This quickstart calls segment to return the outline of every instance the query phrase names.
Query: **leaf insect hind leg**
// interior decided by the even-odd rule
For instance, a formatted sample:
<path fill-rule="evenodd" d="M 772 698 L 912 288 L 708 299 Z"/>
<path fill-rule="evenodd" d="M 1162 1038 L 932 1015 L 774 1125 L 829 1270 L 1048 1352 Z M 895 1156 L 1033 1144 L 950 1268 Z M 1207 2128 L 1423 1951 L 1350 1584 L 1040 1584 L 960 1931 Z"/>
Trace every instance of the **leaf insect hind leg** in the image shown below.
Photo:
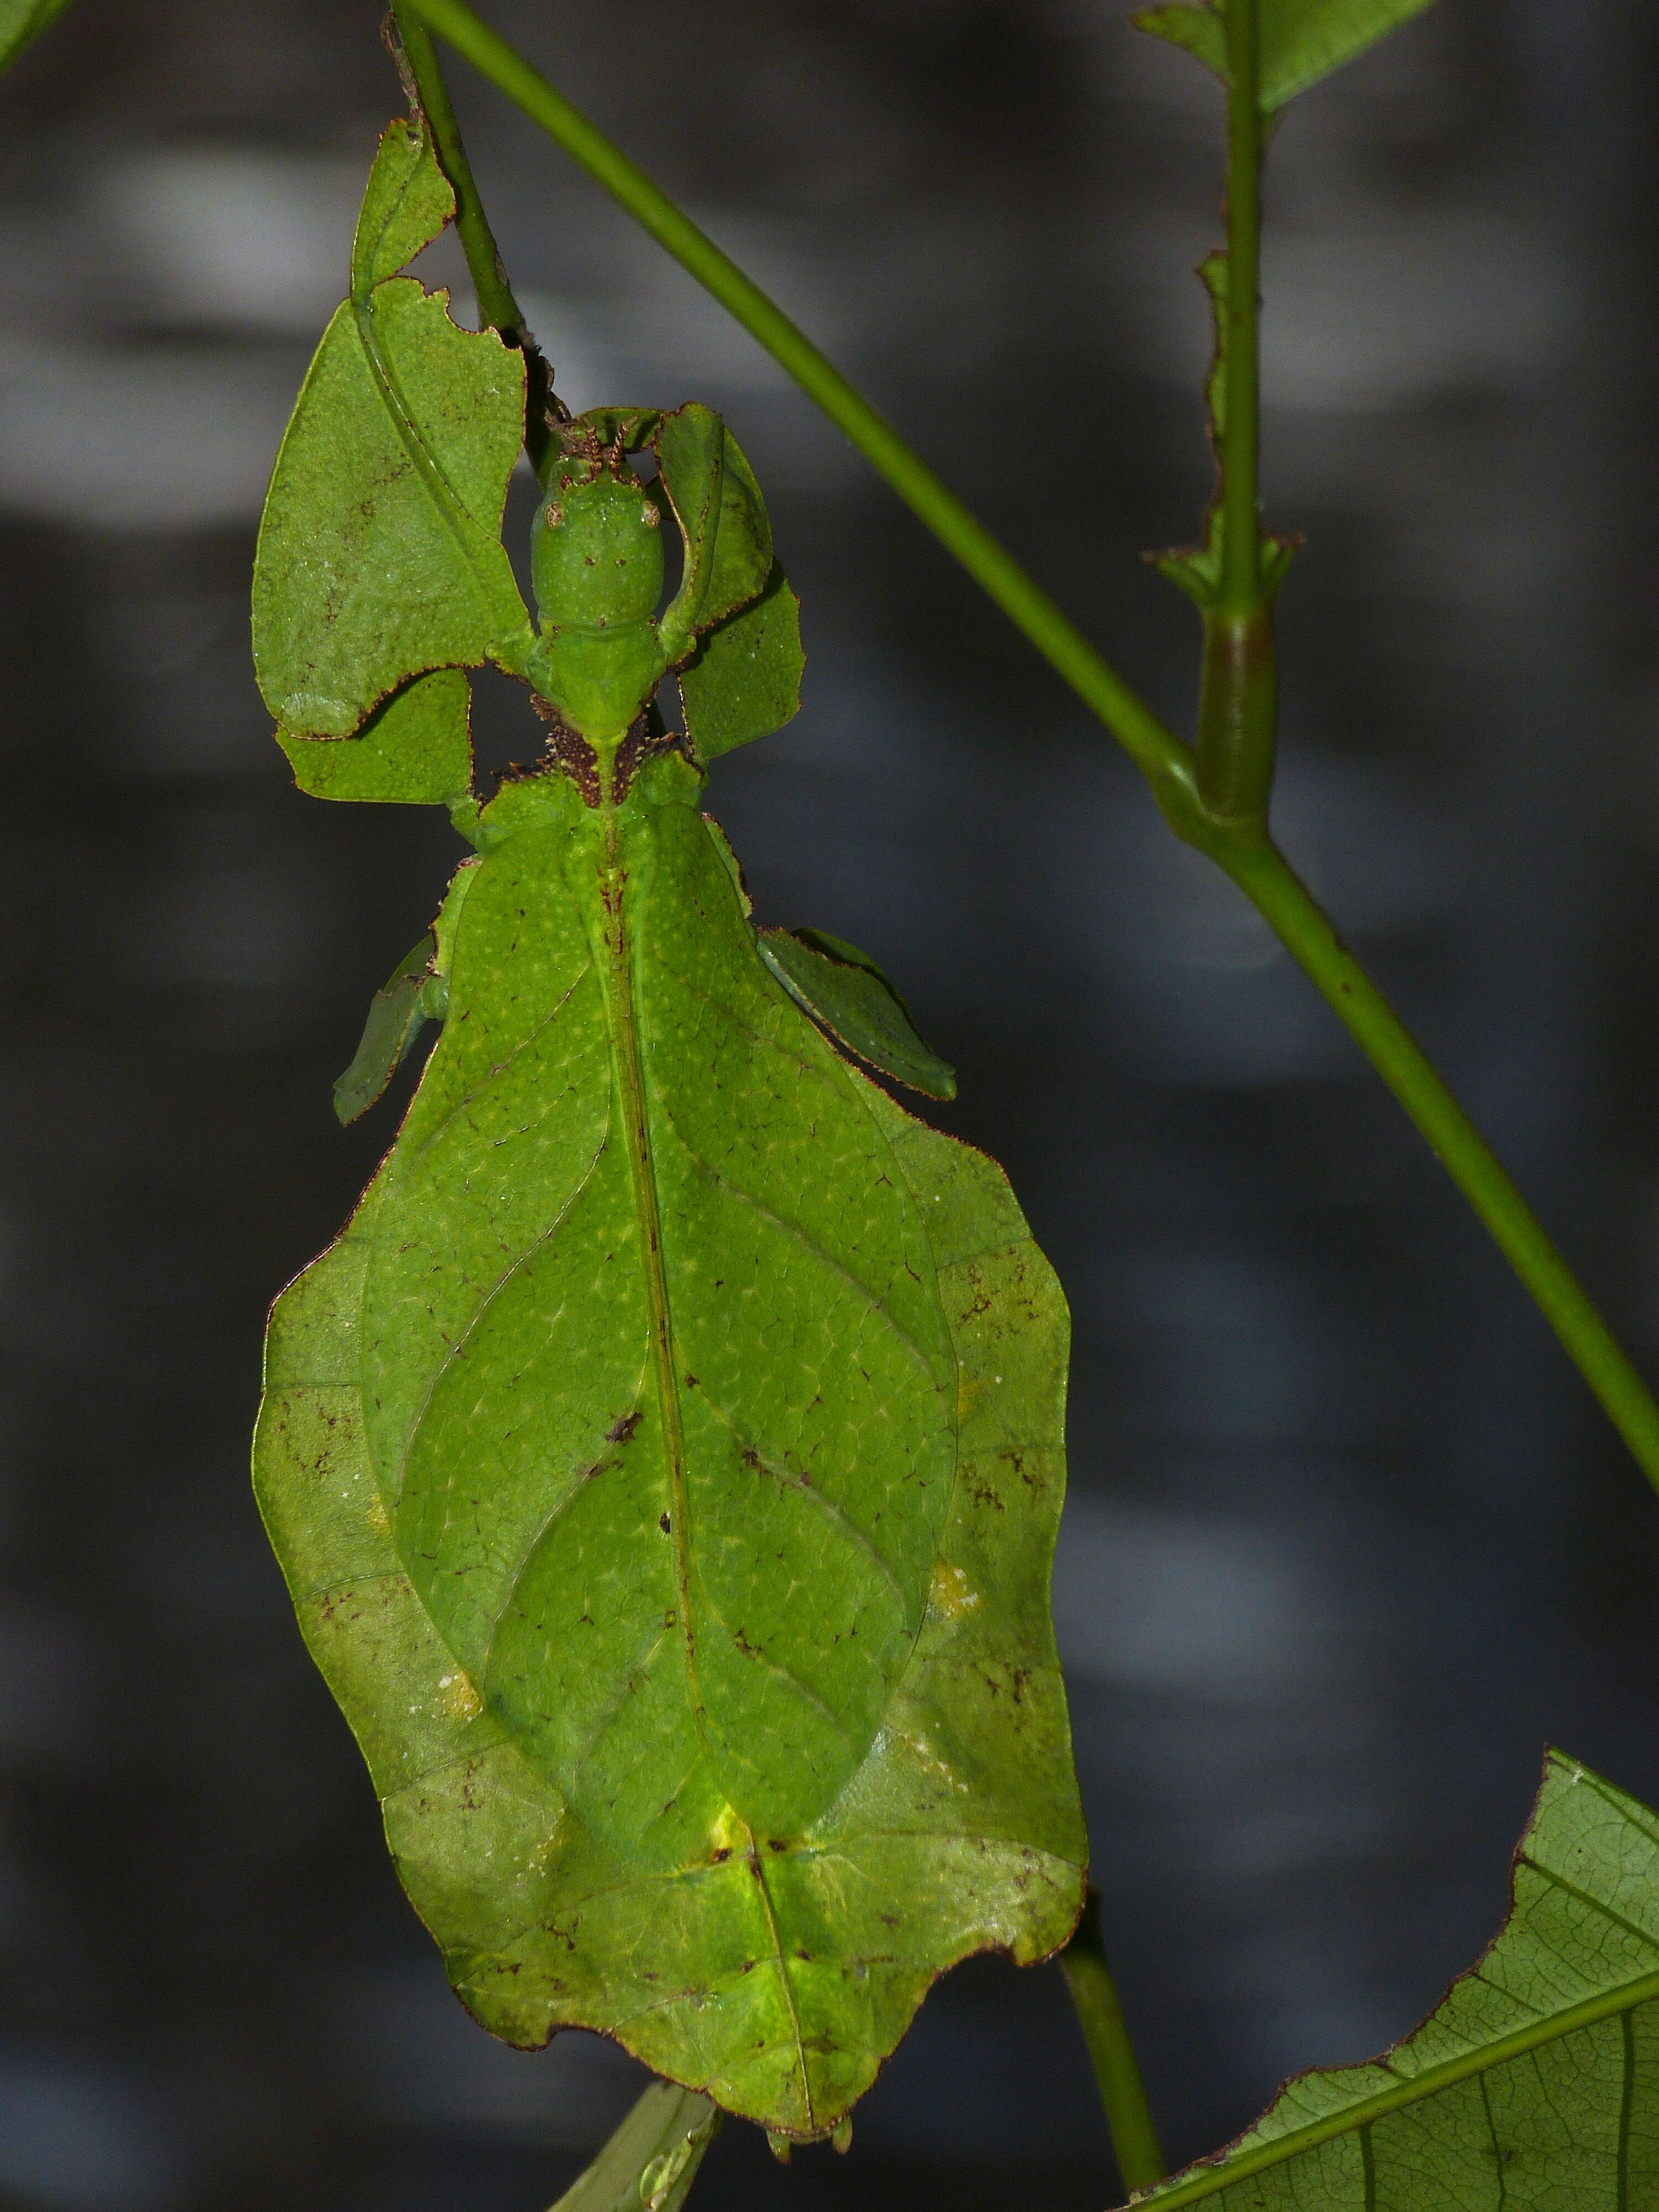
<path fill-rule="evenodd" d="M 456 921 L 477 863 L 467 862 L 458 872 L 437 918 L 373 999 L 356 1055 L 334 1087 L 334 1109 L 343 1126 L 350 1125 L 380 1099 L 428 1021 L 442 1022 L 447 1013 L 449 972 Z"/>
<path fill-rule="evenodd" d="M 343 1127 L 356 1120 L 380 1097 L 428 1019 L 441 1019 L 447 1008 L 447 981 L 434 971 L 436 955 L 434 933 L 429 928 L 372 1000 L 360 1042 L 351 1063 L 333 1086 L 335 1113 Z"/>

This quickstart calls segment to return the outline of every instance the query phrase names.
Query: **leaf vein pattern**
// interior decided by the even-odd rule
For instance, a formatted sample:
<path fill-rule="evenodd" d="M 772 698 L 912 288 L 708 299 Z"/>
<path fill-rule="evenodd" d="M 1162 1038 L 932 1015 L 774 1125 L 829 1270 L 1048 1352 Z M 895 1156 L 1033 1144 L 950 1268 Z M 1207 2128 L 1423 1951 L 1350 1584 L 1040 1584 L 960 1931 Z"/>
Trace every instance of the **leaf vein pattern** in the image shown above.
<path fill-rule="evenodd" d="M 679 971 L 659 951 L 653 948 L 654 964 L 687 994 L 742 1036 L 790 1062 L 800 1073 L 823 1080 L 822 1069 L 741 1016 L 725 1001 L 710 994 L 705 988 Z M 803 1012 L 800 1017 L 816 1037 L 818 1034 L 816 1026 Z M 771 987 L 781 993 L 781 988 L 761 965 Z M 800 1012 L 792 999 L 787 1001 L 793 1012 Z"/>
<path fill-rule="evenodd" d="M 1604 1804 L 1616 1819 L 1629 1825 L 1656 1847 L 1659 1847 L 1659 1826 L 1651 1818 L 1643 1819 L 1635 1818 L 1631 1808 L 1635 1801 L 1618 1802 L 1609 1787 L 1598 1777 L 1586 1771 L 1581 1771 L 1577 1786 L 1589 1790 Z M 1636 1809 L 1645 1814 L 1648 1808 L 1642 1807 Z"/>
<path fill-rule="evenodd" d="M 626 910 L 626 878 L 615 813 L 607 816 L 605 860 L 598 886 L 606 916 L 601 976 L 630 1177 L 640 1230 L 640 1259 L 650 1328 L 649 1361 L 655 1383 L 670 1498 L 678 1620 L 694 1724 L 700 1741 L 708 1743 L 690 1595 L 693 1574 L 692 1537 L 685 1440 L 671 1307 L 662 1247 L 662 1218 L 653 1131 L 647 1107 L 635 957 Z"/>
<path fill-rule="evenodd" d="M 459 549 L 483 612 L 489 612 L 489 593 L 479 569 L 475 540 L 481 529 L 418 430 L 406 398 L 380 342 L 374 325 L 372 292 L 368 301 L 352 301 L 354 325 L 367 360 L 413 466 Z"/>
<path fill-rule="evenodd" d="M 799 2011 L 788 1963 L 786 1960 L 764 1867 L 751 1832 L 749 1855 L 776 1966 L 780 1985 L 787 2006 L 809 2128 L 816 2125 L 810 2068 L 807 2064 Z"/>
<path fill-rule="evenodd" d="M 606 1453 L 584 1469 L 568 1492 L 551 1508 L 526 1543 L 523 1554 L 498 1611 L 489 1623 L 492 1639 L 513 1601 L 519 1585 L 532 1560 L 558 1523 L 591 1482 L 602 1474 L 615 1469 L 621 1462 Z M 642 1393 L 645 1378 L 643 1370 L 635 1391 L 636 1399 Z"/>
<path fill-rule="evenodd" d="M 653 1641 L 621 1671 L 620 1684 L 614 1698 L 591 1733 L 587 1747 L 571 1770 L 573 1781 L 580 1776 L 592 1758 L 603 1739 L 635 1692 L 639 1676 L 647 1672 L 660 1650 L 669 1632 L 659 1628 Z"/>
<path fill-rule="evenodd" d="M 1377 2212 L 1377 2186 L 1372 2124 L 1365 2122 L 1359 2130 L 1359 2141 L 1364 2182 L 1364 2212 Z"/>
<path fill-rule="evenodd" d="M 797 1690 L 806 1701 L 814 1706 L 842 1740 L 851 1745 L 854 1741 L 846 1728 L 823 1698 L 786 1665 L 758 1651 L 749 1650 L 744 1656 Z M 717 1623 L 730 1639 L 736 1641 L 729 1623 L 705 1590 L 701 1600 L 705 1617 Z"/>
<path fill-rule="evenodd" d="M 802 1492 L 826 1519 L 830 1521 L 857 1545 L 884 1580 L 902 1612 L 905 1608 L 904 1595 L 886 1559 L 865 1532 L 854 1522 L 840 1505 L 807 1477 L 777 1469 L 759 1453 L 763 1472 L 776 1483 Z M 708 1412 L 736 1437 L 748 1436 L 735 1419 L 705 1389 L 704 1401 Z"/>
<path fill-rule="evenodd" d="M 1593 1914 L 1611 1923 L 1635 1938 L 1645 1949 L 1659 1954 L 1659 1939 L 1601 1899 L 1592 1896 L 1560 1875 L 1523 1852 L 1518 1863 L 1530 1869 L 1546 1883 L 1576 1899 Z"/>
<path fill-rule="evenodd" d="M 665 1125 L 694 1170 L 713 1186 L 746 1207 L 856 1291 L 927 1376 L 936 1392 L 939 1389 L 927 1352 L 893 1316 L 879 1297 L 841 1262 L 814 1242 L 805 1231 L 783 1218 L 707 1163 L 690 1144 L 676 1124 L 671 1107 L 653 1086 L 653 1102 L 659 1105 Z"/>
<path fill-rule="evenodd" d="M 1630 2147 L 1635 2081 L 1635 2039 L 1633 2009 L 1629 2008 L 1620 2015 L 1622 2046 L 1622 2072 L 1620 2106 L 1616 2156 L 1616 2212 L 1629 2212 Z"/>
<path fill-rule="evenodd" d="M 454 1342 L 447 1347 L 434 1371 L 410 1428 L 404 1454 L 405 1464 L 416 1449 L 438 1388 L 464 1352 L 491 1306 L 507 1285 L 556 1236 L 592 1180 L 609 1146 L 608 1129 L 554 1220 L 517 1255 L 484 1294 Z"/>
<path fill-rule="evenodd" d="M 1483 2112 L 1491 2143 L 1498 2191 L 1496 2212 L 1507 2212 L 1507 2181 L 1503 2149 L 1492 2107 L 1487 2073 L 1484 2071 L 1477 2076 Z"/>
<path fill-rule="evenodd" d="M 480 1083 L 460 1097 L 420 1142 L 414 1157 L 422 1158 L 450 1127 L 460 1114 L 486 1097 L 491 1086 L 512 1066 L 515 1060 L 544 1036 L 560 1018 L 584 980 L 592 971 L 592 960 L 585 962 L 562 997 L 501 1059 L 492 1065 Z"/>

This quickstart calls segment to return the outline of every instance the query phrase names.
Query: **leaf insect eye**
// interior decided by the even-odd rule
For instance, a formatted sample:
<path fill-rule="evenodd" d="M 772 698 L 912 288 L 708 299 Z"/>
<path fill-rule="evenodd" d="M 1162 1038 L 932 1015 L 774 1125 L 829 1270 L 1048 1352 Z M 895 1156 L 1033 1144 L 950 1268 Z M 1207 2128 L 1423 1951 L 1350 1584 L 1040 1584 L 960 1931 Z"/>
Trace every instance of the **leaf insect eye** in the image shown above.
<path fill-rule="evenodd" d="M 556 502 L 550 502 L 544 511 L 543 520 L 549 529 L 560 527 L 563 520 L 562 507 Z"/>

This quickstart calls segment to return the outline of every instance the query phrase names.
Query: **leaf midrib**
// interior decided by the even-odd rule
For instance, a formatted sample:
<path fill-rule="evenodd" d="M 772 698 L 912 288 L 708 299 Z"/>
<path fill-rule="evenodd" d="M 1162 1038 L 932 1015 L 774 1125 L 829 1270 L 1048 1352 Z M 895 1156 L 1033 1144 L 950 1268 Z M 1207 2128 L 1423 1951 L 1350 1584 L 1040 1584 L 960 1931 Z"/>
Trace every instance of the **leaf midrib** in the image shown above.
<path fill-rule="evenodd" d="M 671 1528 L 684 1645 L 696 1730 L 706 1747 L 707 1737 L 690 1604 L 691 1553 L 685 1444 L 662 1241 L 661 1216 L 639 1036 L 641 1017 L 628 914 L 622 825 L 615 803 L 606 803 L 598 890 L 604 916 L 605 996 L 618 1073 L 625 1135 L 641 1225 L 641 1249 L 651 1331 L 651 1350 L 671 1491 Z M 809 2128 L 814 2120 L 811 2081 L 793 1984 L 757 1839 L 750 1829 L 748 1853 L 789 2023 Z"/>
<path fill-rule="evenodd" d="M 1129 2201 L 1158 2211 L 1201 2200 L 1318 2145 L 1351 2133 L 1461 2081 L 1486 2073 L 1544 2045 L 1627 2013 L 1659 1996 L 1659 1969 L 1571 2006 L 1357 2100 L 1323 2119 L 1308 2123 L 1272 2141 L 1224 2158 L 1224 2162 L 1172 2187 L 1161 2185 Z"/>
<path fill-rule="evenodd" d="M 395 372 L 382 347 L 374 319 L 376 295 L 387 288 L 385 279 L 362 299 L 354 294 L 349 302 L 355 328 L 372 374 L 416 474 L 456 543 L 478 597 L 480 611 L 492 652 L 504 641 L 498 635 L 500 609 L 495 603 L 501 582 L 499 563 L 506 560 L 499 539 L 488 538 L 433 454 L 418 428 Z M 520 617 L 525 613 L 515 586 L 509 580 L 509 587 Z M 480 560 L 480 540 L 487 550 Z M 423 300 L 438 295 L 422 294 Z"/>

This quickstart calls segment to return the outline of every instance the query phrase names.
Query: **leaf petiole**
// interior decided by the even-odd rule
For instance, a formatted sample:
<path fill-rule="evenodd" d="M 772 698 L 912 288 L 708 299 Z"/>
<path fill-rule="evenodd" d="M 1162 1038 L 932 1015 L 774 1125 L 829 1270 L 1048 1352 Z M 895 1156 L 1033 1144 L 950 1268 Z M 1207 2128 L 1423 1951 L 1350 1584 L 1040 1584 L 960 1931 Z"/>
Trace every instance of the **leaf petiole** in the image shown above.
<path fill-rule="evenodd" d="M 1119 1998 L 1104 1952 L 1100 1925 L 1098 1893 L 1091 1887 L 1078 1928 L 1058 1959 L 1091 2055 L 1125 2191 L 1133 2194 L 1164 2179 L 1168 2170 Z"/>

